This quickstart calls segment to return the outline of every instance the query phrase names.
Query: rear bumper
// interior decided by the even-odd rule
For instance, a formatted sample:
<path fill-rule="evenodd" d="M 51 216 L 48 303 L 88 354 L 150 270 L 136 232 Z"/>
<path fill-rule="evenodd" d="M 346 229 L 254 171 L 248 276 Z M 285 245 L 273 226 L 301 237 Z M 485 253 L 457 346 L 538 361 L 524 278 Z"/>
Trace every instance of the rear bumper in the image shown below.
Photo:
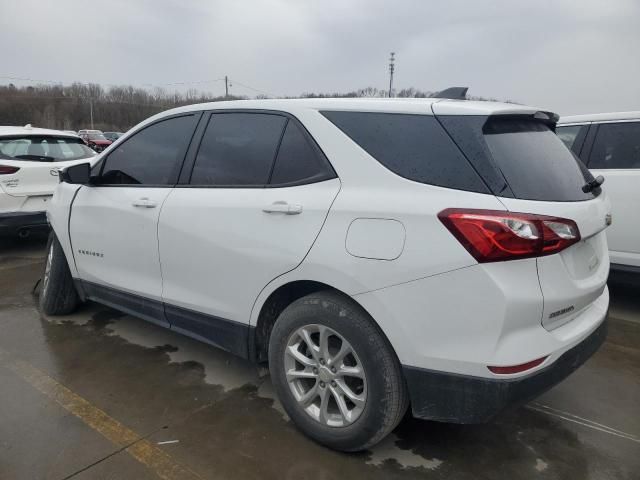
<path fill-rule="evenodd" d="M 11 212 L 7 213 L 0 213 L 0 235 L 13 235 L 17 234 L 24 229 L 37 229 L 45 230 L 48 228 L 48 224 L 46 216 L 46 212 Z"/>
<path fill-rule="evenodd" d="M 607 333 L 607 321 L 606 317 L 600 326 L 577 345 L 567 351 L 547 367 L 528 376 L 517 378 L 502 379 L 484 378 L 447 373 L 405 366 L 403 368 L 411 399 L 413 415 L 419 418 L 448 422 L 469 424 L 486 422 L 505 410 L 522 404 L 538 396 L 560 382 L 579 367 L 596 352 L 605 340 Z"/>

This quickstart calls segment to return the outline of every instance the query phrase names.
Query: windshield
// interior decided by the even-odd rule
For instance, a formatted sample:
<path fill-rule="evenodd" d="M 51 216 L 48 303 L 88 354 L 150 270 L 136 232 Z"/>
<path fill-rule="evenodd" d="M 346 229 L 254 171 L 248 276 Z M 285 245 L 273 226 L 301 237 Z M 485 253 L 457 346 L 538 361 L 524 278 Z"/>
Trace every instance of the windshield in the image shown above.
<path fill-rule="evenodd" d="M 91 133 L 86 136 L 91 140 L 107 140 L 105 136 L 102 134 L 97 134 Z"/>
<path fill-rule="evenodd" d="M 93 157 L 96 153 L 90 148 L 84 144 L 80 138 L 45 136 L 24 136 L 20 137 L 0 138 L 0 158 L 6 159 L 17 160 L 50 161 L 67 161 Z"/>

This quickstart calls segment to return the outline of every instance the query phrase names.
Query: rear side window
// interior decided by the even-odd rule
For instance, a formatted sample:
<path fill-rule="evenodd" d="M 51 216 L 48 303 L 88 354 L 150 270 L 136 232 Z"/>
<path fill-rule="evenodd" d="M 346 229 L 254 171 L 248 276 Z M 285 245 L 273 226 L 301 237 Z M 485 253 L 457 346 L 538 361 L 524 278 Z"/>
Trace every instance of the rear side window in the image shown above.
<path fill-rule="evenodd" d="M 324 156 L 294 121 L 289 119 L 280 145 L 270 181 L 271 185 L 284 185 L 298 183 L 312 183 L 336 177 Z"/>
<path fill-rule="evenodd" d="M 221 113 L 212 115 L 201 142 L 194 166 L 190 183 L 194 185 L 239 186 L 262 186 L 268 183 L 269 178 L 278 147 L 287 119 L 279 115 L 254 113 Z"/>
<path fill-rule="evenodd" d="M 175 183 L 176 178 L 184 157 L 185 151 L 191 139 L 195 126 L 197 117 L 193 115 L 172 118 L 152 124 L 132 136 L 123 143 L 106 158 L 100 180 L 100 184 L 117 185 L 167 185 Z"/>
<path fill-rule="evenodd" d="M 589 159 L 589 168 L 596 169 L 636 169 L 640 168 L 640 122 L 623 122 L 619 123 L 611 123 L 599 125 L 594 144 Z"/>
<path fill-rule="evenodd" d="M 579 155 L 583 143 L 588 129 L 588 125 L 572 125 L 568 126 L 558 126 L 556 129 L 556 133 L 565 145 L 577 155 Z"/>
<path fill-rule="evenodd" d="M 485 193 L 490 191 L 438 122 L 433 116 L 404 114 L 325 111 L 321 113 L 339 128 L 370 155 L 391 171 L 405 178 L 422 183 L 463 190 Z"/>
<path fill-rule="evenodd" d="M 575 201 L 592 199 L 599 192 L 583 193 L 582 187 L 591 177 L 586 168 L 549 127 L 542 122 L 526 119 L 490 117 L 483 127 L 484 138 L 489 148 L 493 159 L 516 197 L 521 199 L 551 201 Z"/>

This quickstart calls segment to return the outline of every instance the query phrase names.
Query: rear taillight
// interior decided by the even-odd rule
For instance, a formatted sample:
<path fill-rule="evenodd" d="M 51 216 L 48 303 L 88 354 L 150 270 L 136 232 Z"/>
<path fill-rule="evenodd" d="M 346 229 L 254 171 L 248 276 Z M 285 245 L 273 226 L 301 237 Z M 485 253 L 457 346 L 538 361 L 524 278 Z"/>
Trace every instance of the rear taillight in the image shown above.
<path fill-rule="evenodd" d="M 558 253 L 580 240 L 580 233 L 575 222 L 568 219 L 540 215 L 488 210 L 462 209 L 445 209 L 437 215 L 442 222 L 479 263 L 483 263 L 535 257 Z"/>
<path fill-rule="evenodd" d="M 12 174 L 15 173 L 20 170 L 20 169 L 21 168 L 12 166 L 0 165 L 0 175 Z"/>

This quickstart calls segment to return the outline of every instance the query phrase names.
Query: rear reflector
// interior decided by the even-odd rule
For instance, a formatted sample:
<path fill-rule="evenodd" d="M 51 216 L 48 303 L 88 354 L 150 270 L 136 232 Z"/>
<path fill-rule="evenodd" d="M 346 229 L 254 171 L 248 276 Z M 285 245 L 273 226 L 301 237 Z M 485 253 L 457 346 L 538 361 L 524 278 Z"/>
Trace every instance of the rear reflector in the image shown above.
<path fill-rule="evenodd" d="M 15 173 L 20 170 L 20 169 L 21 168 L 12 166 L 0 165 L 0 175 L 12 174 Z"/>
<path fill-rule="evenodd" d="M 543 256 L 557 253 L 567 248 L 580 240 L 579 229 L 574 221 L 567 219 L 540 215 L 502 211 L 471 209 L 446 209 L 439 213 L 438 217 L 447 228 L 479 263 L 502 261 Z"/>
<path fill-rule="evenodd" d="M 511 374 L 520 373 L 534 368 L 542 364 L 547 357 L 546 356 L 523 364 L 508 366 L 489 366 L 487 367 L 492 373 L 497 374 Z"/>

